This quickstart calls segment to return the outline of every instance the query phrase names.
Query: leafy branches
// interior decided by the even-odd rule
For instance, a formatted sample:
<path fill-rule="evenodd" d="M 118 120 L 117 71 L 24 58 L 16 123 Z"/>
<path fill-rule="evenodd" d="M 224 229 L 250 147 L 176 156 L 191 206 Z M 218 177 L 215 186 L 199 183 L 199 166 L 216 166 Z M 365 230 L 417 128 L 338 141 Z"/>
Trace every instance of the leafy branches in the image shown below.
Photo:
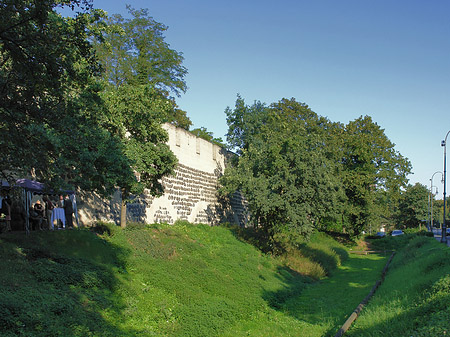
<path fill-rule="evenodd" d="M 338 206 L 344 196 L 335 175 L 336 169 L 335 163 L 327 158 L 325 141 L 321 134 L 312 134 L 308 130 L 323 121 L 305 105 L 292 100 L 282 100 L 267 107 L 257 103 L 251 107 L 245 107 L 239 97 L 235 111 L 227 110 L 228 120 L 235 123 L 230 128 L 229 137 L 236 137 L 235 143 L 243 146 L 238 150 L 241 154 L 236 166 L 227 169 L 222 181 L 226 189 L 238 188 L 243 192 L 248 201 L 254 224 L 265 232 L 268 239 L 276 241 L 283 237 L 288 237 L 291 244 L 304 236 L 308 236 L 319 223 L 328 217 L 336 217 Z M 253 123 L 246 124 L 250 120 L 255 121 L 259 127 L 255 128 Z M 244 112 L 248 110 L 251 115 L 248 119 Z"/>
<path fill-rule="evenodd" d="M 114 166 L 108 174 L 99 174 L 89 175 L 90 171 L 100 169 L 98 162 L 122 163 L 126 161 L 122 150 L 112 135 L 100 128 L 88 111 L 97 109 L 102 103 L 98 95 L 99 89 L 95 78 L 100 69 L 87 38 L 87 26 L 92 18 L 85 11 L 72 18 L 64 18 L 55 11 L 55 7 L 76 6 L 86 11 L 91 8 L 90 1 L 34 1 L 12 0 L 4 2 L 0 9 L 2 20 L 0 24 L 0 112 L 1 116 L 0 129 L 0 144 L 3 156 L 0 168 L 3 178 L 11 173 L 28 175 L 32 169 L 39 178 L 51 185 L 70 187 L 101 187 L 100 190 L 106 193 L 117 180 L 127 174 L 121 165 Z M 95 151 L 104 144 L 110 144 L 108 152 Z"/>
<path fill-rule="evenodd" d="M 314 229 L 340 231 L 356 236 L 384 214 L 393 222 L 395 206 L 410 169 L 410 162 L 398 153 L 381 128 L 369 116 L 359 118 L 345 125 L 334 123 L 316 114 L 305 104 L 292 99 L 283 99 L 268 106 L 259 102 L 248 107 L 239 95 L 233 110 L 229 108 L 225 110 L 229 127 L 227 138 L 230 147 L 240 155 L 232 167 L 228 167 L 222 180 L 222 193 L 228 193 L 240 188 L 248 201 L 254 225 L 264 231 L 267 239 L 277 242 L 286 241 L 293 245 L 301 237 L 308 236 Z M 386 215 L 387 209 L 391 215 Z"/>

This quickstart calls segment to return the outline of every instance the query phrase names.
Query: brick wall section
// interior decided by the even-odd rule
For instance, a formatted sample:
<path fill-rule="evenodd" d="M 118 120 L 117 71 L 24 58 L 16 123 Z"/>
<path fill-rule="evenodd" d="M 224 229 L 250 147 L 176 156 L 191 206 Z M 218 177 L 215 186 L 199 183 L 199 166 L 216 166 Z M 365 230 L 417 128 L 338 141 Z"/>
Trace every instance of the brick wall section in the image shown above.
<path fill-rule="evenodd" d="M 162 180 L 165 190 L 164 195 L 157 198 L 153 197 L 146 192 L 142 195 L 136 197 L 132 202 L 127 205 L 127 220 L 131 221 L 151 223 L 160 222 L 172 224 L 177 220 L 187 220 L 193 223 L 203 223 L 211 225 L 227 222 L 246 226 L 248 215 L 246 203 L 239 192 L 235 192 L 230 199 L 219 199 L 217 194 L 218 184 L 218 178 L 222 175 L 230 153 L 218 146 L 195 136 L 187 131 L 168 124 L 163 124 L 169 135 L 168 144 L 178 159 L 179 163 L 175 171 L 175 175 L 166 177 Z M 119 222 L 120 216 L 120 196 L 118 191 L 110 200 L 103 200 L 94 194 L 90 193 L 80 193 L 78 205 L 80 221 L 84 224 L 88 224 L 98 220 Z"/>

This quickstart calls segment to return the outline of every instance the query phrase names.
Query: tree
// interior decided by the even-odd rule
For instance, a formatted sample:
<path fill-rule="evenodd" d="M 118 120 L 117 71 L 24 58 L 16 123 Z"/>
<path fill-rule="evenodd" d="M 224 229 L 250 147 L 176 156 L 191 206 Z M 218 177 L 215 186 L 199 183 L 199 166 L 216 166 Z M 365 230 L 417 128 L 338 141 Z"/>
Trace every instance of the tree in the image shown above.
<path fill-rule="evenodd" d="M 266 122 L 267 115 L 266 110 L 266 105 L 258 101 L 251 106 L 246 105 L 245 102 L 239 94 L 236 100 L 234 109 L 227 107 L 225 113 L 227 116 L 228 131 L 226 135 L 230 150 L 234 150 L 239 154 L 241 154 L 243 150 L 248 149 L 252 137 L 260 132 L 261 128 Z"/>
<path fill-rule="evenodd" d="M 169 122 L 188 131 L 192 123 L 185 111 L 181 110 L 176 103 L 174 97 L 169 94 L 172 93 L 178 96 L 186 91 L 187 87 L 184 79 L 188 70 L 182 65 L 183 59 L 182 53 L 173 50 L 164 40 L 164 33 L 168 28 L 164 25 L 155 21 L 148 13 L 147 9 L 136 10 L 127 4 L 126 8 L 131 16 L 130 20 L 116 14 L 109 17 L 103 12 L 103 19 L 91 28 L 94 33 L 92 37 L 96 52 L 103 68 L 103 79 L 109 91 L 127 85 L 136 87 L 142 85 L 150 87 L 159 93 L 159 99 L 167 105 L 164 110 L 165 114 L 159 116 L 163 122 Z"/>
<path fill-rule="evenodd" d="M 225 147 L 222 138 L 215 138 L 212 132 L 208 131 L 207 130 L 205 127 L 199 127 L 201 128 L 196 128 L 190 131 L 192 134 L 200 138 L 204 139 L 217 145 L 223 147 Z"/>
<path fill-rule="evenodd" d="M 2 159 L 0 166 L 2 177 L 12 180 L 14 175 L 29 175 L 32 170 L 41 181 L 46 182 L 48 186 L 81 187 L 107 193 L 118 181 L 127 179 L 132 173 L 128 168 L 128 160 L 124 155 L 122 146 L 118 139 L 98 126 L 97 122 L 88 111 L 96 109 L 102 105 L 98 95 L 99 87 L 95 81 L 100 69 L 87 38 L 87 26 L 97 17 L 87 15 L 86 11 L 90 9 L 90 1 L 84 0 L 61 1 L 41 0 L 5 0 L 0 8 L 1 21 L 0 26 L 0 144 Z M 72 7 L 77 6 L 83 11 L 73 18 L 64 18 L 55 11 L 58 7 Z"/>
<path fill-rule="evenodd" d="M 182 63 L 183 59 L 181 54 L 171 49 L 164 39 L 163 32 L 168 28 L 152 19 L 144 9 L 136 10 L 127 6 L 131 19 L 124 19 L 120 14 L 105 18 L 91 29 L 99 33 L 93 36 L 93 42 L 100 62 L 104 69 L 103 78 L 104 89 L 102 97 L 106 103 L 106 108 L 102 114 L 102 126 L 120 138 L 128 158 L 132 163 L 132 167 L 138 177 L 137 181 L 124 181 L 120 183 L 122 194 L 122 204 L 121 225 L 125 227 L 126 202 L 130 194 L 140 194 L 146 187 L 151 194 L 157 196 L 163 193 L 161 178 L 166 175 L 173 174 L 177 163 L 176 158 L 166 143 L 168 135 L 161 125 L 164 122 L 171 122 L 188 130 L 191 123 L 185 113 L 179 109 L 170 93 L 177 95 L 186 90 L 184 78 L 187 72 Z"/>
<path fill-rule="evenodd" d="M 439 223 L 440 224 L 444 223 L 443 222 L 443 210 L 444 206 L 443 199 L 438 199 L 433 201 L 433 220 L 435 224 Z M 446 202 L 446 222 L 448 223 L 450 219 L 450 197 L 447 197 Z M 448 224 L 447 227 L 448 229 Z"/>
<path fill-rule="evenodd" d="M 356 237 L 364 230 L 394 221 L 401 190 L 406 186 L 406 177 L 411 168 L 409 161 L 398 153 L 382 129 L 367 116 L 359 118 L 346 124 L 334 123 L 316 114 L 305 104 L 286 99 L 268 106 L 258 102 L 249 107 L 238 94 L 234 110 L 226 108 L 228 126 L 227 141 L 240 156 L 232 168 L 227 170 L 222 180 L 227 192 L 237 187 L 243 190 L 257 225 L 266 226 L 267 233 L 295 233 L 306 236 L 312 228 L 328 231 L 340 231 Z M 297 197 L 287 199 L 286 192 Z M 293 153 L 297 156 L 295 162 L 291 157 Z M 289 204 L 296 209 L 291 211 Z"/>
<path fill-rule="evenodd" d="M 428 218 L 428 202 L 429 192 L 427 187 L 419 183 L 414 184 L 416 185 L 408 185 L 405 191 L 402 193 L 399 204 L 398 221 L 398 225 L 399 225 L 405 228 L 410 228 L 419 227 L 423 221 Z"/>
<path fill-rule="evenodd" d="M 344 197 L 339 181 L 336 176 L 336 164 L 327 157 L 325 141 L 320 132 L 310 133 L 325 121 L 314 113 L 304 104 L 291 100 L 284 99 L 267 107 L 256 102 L 251 108 L 244 105 L 242 99 L 238 97 L 235 111 L 226 110 L 230 126 L 229 135 L 233 135 L 235 144 L 242 147 L 238 150 L 241 154 L 235 166 L 227 168 L 221 182 L 224 186 L 223 191 L 230 192 L 240 188 L 247 200 L 252 217 L 252 222 L 266 234 L 266 239 L 275 244 L 294 244 L 298 239 L 309 235 L 314 228 L 319 226 L 321 221 L 337 216 Z M 255 121 L 259 128 L 254 128 L 254 123 L 247 123 L 251 120 Z"/>
<path fill-rule="evenodd" d="M 382 209 L 376 205 L 377 200 L 389 200 L 395 203 L 400 193 L 400 189 L 406 185 L 407 180 L 406 176 L 410 173 L 411 167 L 410 162 L 394 149 L 394 145 L 386 136 L 383 131 L 368 115 L 350 122 L 346 125 L 342 137 L 342 156 L 341 160 L 343 168 L 343 181 L 348 201 L 347 207 L 344 212 L 344 217 L 347 224 L 347 230 L 354 235 L 358 235 L 365 229 L 377 218 L 377 211 Z M 388 198 L 380 196 L 384 193 L 389 193 Z"/>

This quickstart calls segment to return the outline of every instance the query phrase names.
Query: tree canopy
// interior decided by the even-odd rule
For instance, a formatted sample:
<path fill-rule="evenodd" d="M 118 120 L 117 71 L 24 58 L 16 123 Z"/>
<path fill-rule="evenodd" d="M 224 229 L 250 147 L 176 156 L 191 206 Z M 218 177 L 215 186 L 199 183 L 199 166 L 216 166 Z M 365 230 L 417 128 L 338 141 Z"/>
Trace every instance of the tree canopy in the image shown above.
<path fill-rule="evenodd" d="M 345 197 L 336 175 L 337 165 L 326 156 L 327 149 L 323 134 L 309 132 L 326 121 L 315 114 L 304 104 L 291 100 L 284 99 L 267 107 L 259 102 L 250 107 L 244 105 L 242 99 L 238 97 L 235 110 L 226 110 L 229 123 L 232 123 L 228 136 L 232 144 L 242 146 L 237 150 L 241 154 L 236 165 L 227 169 L 221 181 L 225 191 L 241 190 L 247 199 L 254 224 L 265 232 L 267 238 L 275 244 L 284 241 L 294 242 L 299 238 L 309 235 L 314 227 L 326 219 L 336 218 L 339 214 L 339 208 Z M 246 116 L 247 111 L 251 116 Z"/>
<path fill-rule="evenodd" d="M 351 233 L 357 235 L 363 231 L 368 225 L 376 220 L 380 212 L 386 212 L 388 206 L 393 211 L 392 205 L 384 203 L 397 203 L 401 188 L 405 187 L 407 182 L 406 176 L 410 173 L 411 167 L 410 162 L 394 149 L 394 145 L 386 136 L 383 130 L 368 116 L 362 116 L 350 122 L 345 126 L 341 135 L 342 147 L 342 179 L 348 200 L 347 206 L 344 213 L 344 227 Z M 381 205 L 385 208 L 380 209 Z"/>
<path fill-rule="evenodd" d="M 178 107 L 172 94 L 178 96 L 187 90 L 185 79 L 188 70 L 183 66 L 183 58 L 182 53 L 172 49 L 165 40 L 164 33 L 168 27 L 154 20 L 148 13 L 147 8 L 138 10 L 126 5 L 130 18 L 125 18 L 118 14 L 108 16 L 104 13 L 91 29 L 95 33 L 91 37 L 98 58 L 103 69 L 102 77 L 104 85 L 107 91 L 113 91 L 121 87 L 128 86 L 135 88 L 143 87 L 152 89 L 152 100 L 159 100 L 159 108 L 163 108 L 158 117 L 161 121 L 171 123 L 188 131 L 192 123 L 184 111 Z"/>
<path fill-rule="evenodd" d="M 397 217 L 399 225 L 405 228 L 411 228 L 418 227 L 425 222 L 428 218 L 428 202 L 429 192 L 427 187 L 421 184 L 417 183 L 414 185 L 408 185 L 403 193 L 402 193 L 399 204 L 399 209 Z"/>
<path fill-rule="evenodd" d="M 306 236 L 313 230 L 337 231 L 356 236 L 373 225 L 380 225 L 386 221 L 393 222 L 400 192 L 407 182 L 406 176 L 410 171 L 410 162 L 396 151 L 382 129 L 367 116 L 359 118 L 345 125 L 332 122 L 314 112 L 305 104 L 292 99 L 284 99 L 269 105 L 257 102 L 249 107 L 238 94 L 234 110 L 228 107 L 225 111 L 229 128 L 227 135 L 228 145 L 239 154 L 233 165 L 226 169 L 222 182 L 224 194 L 240 188 L 248 201 L 253 223 L 264 231 L 270 239 L 275 241 L 288 237 L 290 242 L 295 242 L 295 236 Z"/>
<path fill-rule="evenodd" d="M 88 41 L 87 28 L 97 17 L 86 14 L 91 7 L 90 1 L 11 0 L 4 2 L 0 9 L 0 89 L 0 145 L 3 157 L 0 166 L 2 177 L 11 179 L 11 174 L 29 175 L 32 170 L 38 178 L 51 185 L 80 186 L 88 189 L 97 188 L 104 192 L 110 191 L 118 180 L 123 180 L 130 173 L 128 159 L 124 156 L 122 146 L 117 139 L 98 125 L 88 108 L 102 105 L 96 78 L 100 71 L 95 55 Z M 55 9 L 76 6 L 84 11 L 72 18 L 65 18 L 57 13 Z M 105 169 L 109 164 L 111 169 Z"/>
<path fill-rule="evenodd" d="M 183 59 L 182 54 L 172 49 L 165 41 L 163 34 L 167 27 L 151 18 L 145 9 L 136 10 L 127 5 L 130 18 L 124 18 L 120 15 L 105 16 L 91 28 L 96 33 L 91 36 L 100 63 L 104 70 L 102 74 L 103 91 L 101 95 L 105 103 L 106 108 L 102 113 L 101 125 L 120 138 L 127 156 L 133 162 L 132 166 L 139 178 L 134 184 L 130 185 L 124 183 L 120 185 L 125 193 L 138 193 L 147 187 L 153 195 L 159 195 L 163 192 L 160 180 L 164 175 L 173 173 L 177 160 L 166 144 L 168 133 L 160 126 L 164 122 L 170 122 L 187 130 L 192 124 L 185 112 L 179 109 L 170 93 L 177 95 L 186 90 L 185 77 L 187 70 L 182 64 Z"/>
<path fill-rule="evenodd" d="M 201 128 L 197 128 L 190 130 L 191 133 L 196 136 L 203 139 L 222 147 L 226 147 L 221 137 L 218 138 L 214 137 L 213 133 L 209 131 L 204 127 L 199 127 Z"/>
<path fill-rule="evenodd" d="M 185 112 L 179 109 L 171 93 L 177 95 L 186 90 L 184 78 L 186 71 L 181 54 L 171 49 L 164 39 L 163 32 L 168 28 L 149 17 L 147 11 L 128 8 L 132 18 L 125 19 L 117 15 L 109 17 L 101 10 L 94 10 L 89 0 L 59 1 L 10 0 L 0 7 L 2 18 L 0 25 L 0 78 L 1 102 L 0 141 L 3 157 L 0 168 L 3 177 L 35 173 L 35 177 L 51 186 L 77 187 L 102 192 L 106 195 L 118 186 L 131 193 L 138 193 L 147 187 L 154 196 L 162 193 L 161 176 L 172 173 L 176 163 L 176 158 L 165 143 L 168 137 L 160 123 L 169 122 L 188 129 L 191 123 Z M 82 10 L 73 17 L 63 17 L 57 12 L 64 7 Z"/>

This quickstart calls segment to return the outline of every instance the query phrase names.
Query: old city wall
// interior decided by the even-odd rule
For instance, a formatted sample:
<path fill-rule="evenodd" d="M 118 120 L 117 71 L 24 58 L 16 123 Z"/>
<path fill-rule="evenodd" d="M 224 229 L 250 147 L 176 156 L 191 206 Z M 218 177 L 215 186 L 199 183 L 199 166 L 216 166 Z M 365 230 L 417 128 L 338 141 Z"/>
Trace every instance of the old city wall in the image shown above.
<path fill-rule="evenodd" d="M 185 130 L 169 124 L 163 124 L 169 135 L 168 145 L 178 159 L 179 163 L 175 171 L 175 175 L 163 178 L 165 193 L 160 197 L 156 198 L 151 196 L 147 191 L 142 195 L 136 197 L 131 203 L 127 204 L 127 220 L 137 222 L 156 223 L 160 222 L 172 224 L 177 220 L 187 220 L 192 223 L 203 223 L 214 225 L 224 222 L 245 225 L 247 220 L 247 205 L 238 191 L 229 199 L 218 198 L 218 178 L 223 174 L 228 158 L 231 154 L 220 147 L 196 136 Z M 120 222 L 120 195 L 117 191 L 111 199 L 105 200 L 92 193 L 80 193 L 78 200 L 79 219 L 83 224 L 87 225 L 97 220 Z"/>

